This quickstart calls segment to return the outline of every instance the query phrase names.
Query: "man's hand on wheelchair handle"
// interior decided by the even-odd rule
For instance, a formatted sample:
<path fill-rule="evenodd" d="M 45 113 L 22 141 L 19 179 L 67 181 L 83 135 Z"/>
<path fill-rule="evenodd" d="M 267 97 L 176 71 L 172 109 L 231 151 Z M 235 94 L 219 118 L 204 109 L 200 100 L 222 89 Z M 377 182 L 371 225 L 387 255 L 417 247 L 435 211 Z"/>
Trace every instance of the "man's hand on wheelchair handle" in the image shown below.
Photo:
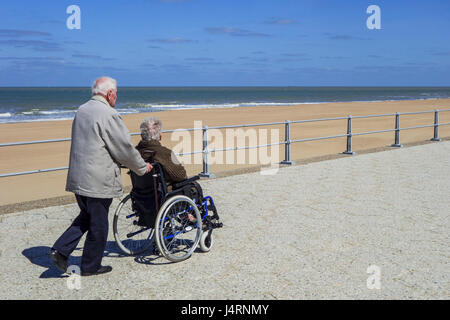
<path fill-rule="evenodd" d="M 150 172 L 153 168 L 153 166 L 149 163 L 148 162 L 146 163 L 147 167 L 145 174 L 146 173 Z"/>

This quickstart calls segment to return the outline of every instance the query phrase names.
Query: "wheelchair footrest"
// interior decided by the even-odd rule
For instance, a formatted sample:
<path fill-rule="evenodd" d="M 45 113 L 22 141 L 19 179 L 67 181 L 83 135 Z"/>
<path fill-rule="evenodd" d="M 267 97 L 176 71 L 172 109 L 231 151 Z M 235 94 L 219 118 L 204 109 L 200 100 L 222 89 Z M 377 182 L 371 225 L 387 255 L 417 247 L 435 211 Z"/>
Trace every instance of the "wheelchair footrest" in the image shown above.
<path fill-rule="evenodd" d="M 223 227 L 223 223 L 219 222 L 217 223 L 211 223 L 211 225 L 212 229 L 221 228 Z"/>

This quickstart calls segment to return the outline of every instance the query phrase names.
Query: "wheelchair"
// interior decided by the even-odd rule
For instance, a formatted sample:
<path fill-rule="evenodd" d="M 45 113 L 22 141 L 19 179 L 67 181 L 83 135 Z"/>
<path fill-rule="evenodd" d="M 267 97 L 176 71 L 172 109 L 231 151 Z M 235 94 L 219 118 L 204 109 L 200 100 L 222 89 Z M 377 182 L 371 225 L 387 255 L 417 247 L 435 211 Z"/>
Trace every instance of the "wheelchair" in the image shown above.
<path fill-rule="evenodd" d="M 140 176 L 129 170 L 133 187 L 131 191 L 119 204 L 114 214 L 113 227 L 113 232 L 116 243 L 123 253 L 130 255 L 138 255 L 149 249 L 155 241 L 157 250 L 168 260 L 174 262 L 180 262 L 190 257 L 198 246 L 202 252 L 209 252 L 214 244 L 213 230 L 222 227 L 217 210 L 212 197 L 203 195 L 202 189 L 196 181 L 201 178 L 197 175 L 181 182 L 172 184 L 172 190 L 168 190 L 162 166 L 154 161 L 152 170 L 144 176 Z"/>

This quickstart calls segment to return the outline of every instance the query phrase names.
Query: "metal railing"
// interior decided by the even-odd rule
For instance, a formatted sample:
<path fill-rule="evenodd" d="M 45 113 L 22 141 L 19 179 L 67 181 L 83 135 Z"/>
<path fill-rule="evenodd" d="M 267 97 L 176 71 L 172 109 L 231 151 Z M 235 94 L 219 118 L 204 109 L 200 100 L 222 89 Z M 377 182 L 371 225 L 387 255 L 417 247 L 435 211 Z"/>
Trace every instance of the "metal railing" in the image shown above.
<path fill-rule="evenodd" d="M 439 123 L 439 112 L 448 112 L 450 109 L 415 112 L 396 113 L 360 116 L 353 116 L 329 118 L 324 118 L 304 120 L 296 120 L 292 121 L 288 120 L 281 122 L 262 123 L 224 126 L 215 126 L 211 127 L 205 126 L 196 128 L 167 130 L 163 130 L 162 133 L 167 133 L 185 131 L 191 131 L 202 130 L 203 149 L 197 151 L 180 153 L 176 153 L 177 156 L 189 155 L 203 153 L 202 163 L 203 169 L 199 176 L 212 178 L 215 175 L 209 172 L 209 154 L 215 152 L 233 151 L 238 150 L 258 148 L 274 146 L 284 144 L 286 149 L 284 151 L 285 159 L 279 163 L 291 165 L 296 163 L 291 160 L 291 143 L 314 141 L 337 138 L 347 137 L 346 146 L 346 150 L 342 153 L 352 155 L 356 153 L 352 151 L 352 137 L 371 134 L 390 132 L 395 131 L 394 142 L 390 147 L 403 147 L 400 143 L 400 131 L 405 130 L 433 127 L 434 131 L 432 141 L 442 141 L 439 137 L 439 126 L 450 125 L 450 122 L 444 123 Z M 208 130 L 219 129 L 242 128 L 267 126 L 284 125 L 285 129 L 285 137 L 284 141 L 268 144 L 252 146 L 236 147 L 220 149 L 208 149 Z M 337 135 L 291 140 L 291 124 L 306 123 L 324 121 L 334 121 L 337 120 L 347 120 L 347 133 Z M 360 119 L 380 117 L 390 117 L 395 116 L 395 128 L 375 131 L 370 131 L 354 133 L 352 130 L 352 123 L 354 119 Z M 434 123 L 429 125 L 400 128 L 400 116 L 409 115 L 426 114 L 428 113 L 434 113 Z M 17 142 L 5 143 L 1 143 L 0 147 L 7 147 L 32 144 L 62 142 L 71 140 L 71 138 L 64 138 L 62 139 L 44 140 Z M 0 178 L 22 175 L 63 170 L 67 170 L 68 166 L 62 167 L 33 170 L 29 171 L 0 174 Z M 130 136 L 140 135 L 140 133 L 131 133 Z"/>

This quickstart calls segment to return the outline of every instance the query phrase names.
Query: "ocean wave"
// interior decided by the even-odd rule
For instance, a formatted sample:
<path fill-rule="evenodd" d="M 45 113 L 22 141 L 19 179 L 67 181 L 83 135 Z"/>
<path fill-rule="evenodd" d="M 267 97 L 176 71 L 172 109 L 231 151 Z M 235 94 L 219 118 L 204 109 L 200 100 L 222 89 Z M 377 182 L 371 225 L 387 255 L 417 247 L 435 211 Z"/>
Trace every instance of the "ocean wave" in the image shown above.
<path fill-rule="evenodd" d="M 76 110 L 44 110 L 34 109 L 31 111 L 26 111 L 18 112 L 17 115 L 54 115 L 72 113 L 76 113 Z"/>
<path fill-rule="evenodd" d="M 130 107 L 138 108 L 138 109 L 146 111 L 152 111 L 144 109 L 191 109 L 214 108 L 230 108 L 241 107 L 264 106 L 281 106 L 292 105 L 309 104 L 326 103 L 327 101 L 323 102 L 247 102 L 225 103 L 221 103 L 217 104 L 213 103 L 193 104 L 175 104 L 153 103 L 149 103 L 129 104 Z"/>
<path fill-rule="evenodd" d="M 40 114 L 48 115 L 59 114 L 76 113 L 76 110 L 55 110 L 53 111 L 39 111 Z"/>
<path fill-rule="evenodd" d="M 134 114 L 161 111 L 170 110 L 204 109 L 225 108 L 254 107 L 268 107 L 305 105 L 329 103 L 370 102 L 410 100 L 405 97 L 400 95 L 394 96 L 390 96 L 384 95 L 382 99 L 368 100 L 336 101 L 312 101 L 290 102 L 259 102 L 255 101 L 239 102 L 215 103 L 188 103 L 184 104 L 177 101 L 170 101 L 173 103 L 164 103 L 160 102 L 154 103 L 123 103 L 116 106 L 116 110 L 122 115 Z M 0 123 L 25 122 L 72 120 L 76 113 L 76 107 L 72 110 L 62 109 L 49 109 L 48 107 L 43 110 L 35 108 L 24 111 L 8 112 L 0 113 Z M 421 97 L 411 97 L 411 100 L 435 100 L 439 98 L 422 95 Z"/>
<path fill-rule="evenodd" d="M 60 118 L 44 118 L 26 119 L 15 119 L 8 121 L 7 121 L 0 119 L 0 124 L 3 123 L 20 123 L 39 122 L 55 121 L 68 120 L 73 120 L 73 117 L 62 117 Z"/>
<path fill-rule="evenodd" d="M 123 115 L 130 114 L 141 113 L 141 111 L 134 109 L 125 109 L 121 108 L 123 109 L 116 109 L 119 113 L 119 114 Z"/>

